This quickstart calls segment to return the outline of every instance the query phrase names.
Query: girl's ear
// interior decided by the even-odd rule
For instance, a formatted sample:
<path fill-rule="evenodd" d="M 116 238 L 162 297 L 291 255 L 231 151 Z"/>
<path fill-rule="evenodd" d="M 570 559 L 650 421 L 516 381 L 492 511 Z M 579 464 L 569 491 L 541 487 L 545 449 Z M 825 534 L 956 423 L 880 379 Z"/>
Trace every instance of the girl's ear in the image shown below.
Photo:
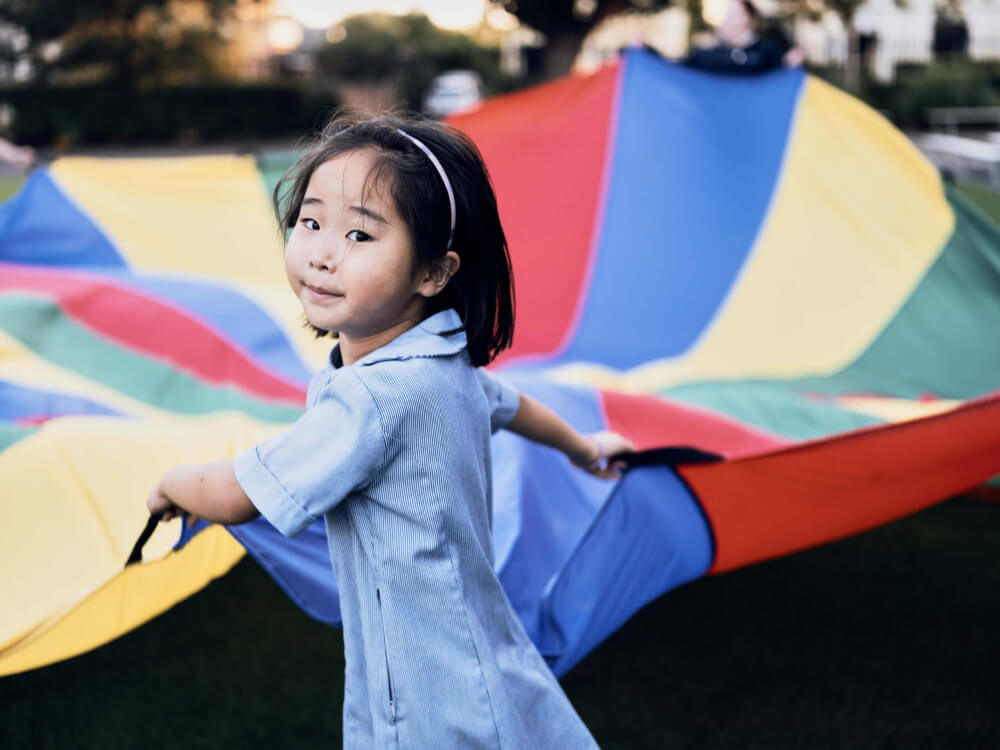
<path fill-rule="evenodd" d="M 453 251 L 448 251 L 440 258 L 422 268 L 417 280 L 417 292 L 424 297 L 430 298 L 442 291 L 458 270 L 461 262 L 458 254 Z"/>

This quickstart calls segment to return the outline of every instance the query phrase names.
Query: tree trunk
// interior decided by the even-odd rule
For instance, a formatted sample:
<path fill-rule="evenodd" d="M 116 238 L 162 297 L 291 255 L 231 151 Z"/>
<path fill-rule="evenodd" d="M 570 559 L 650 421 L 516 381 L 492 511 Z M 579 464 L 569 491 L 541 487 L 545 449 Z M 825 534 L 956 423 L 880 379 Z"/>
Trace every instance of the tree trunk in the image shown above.
<path fill-rule="evenodd" d="M 559 77 L 569 73 L 580 50 L 588 29 L 583 27 L 575 27 L 557 30 L 547 34 L 547 42 L 542 54 L 542 76 L 547 80 Z"/>
<path fill-rule="evenodd" d="M 847 47 L 845 63 L 845 86 L 847 90 L 856 95 L 860 94 L 861 82 L 861 67 L 860 40 L 852 18 L 845 18 L 844 22 L 847 38 Z"/>

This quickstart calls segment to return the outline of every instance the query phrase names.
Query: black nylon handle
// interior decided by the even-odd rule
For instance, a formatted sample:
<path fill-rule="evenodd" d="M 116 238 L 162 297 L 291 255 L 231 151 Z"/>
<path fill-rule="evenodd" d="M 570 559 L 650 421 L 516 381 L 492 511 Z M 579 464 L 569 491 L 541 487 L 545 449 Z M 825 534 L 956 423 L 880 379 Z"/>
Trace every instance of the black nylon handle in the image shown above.
<path fill-rule="evenodd" d="M 155 514 L 151 514 L 144 528 L 138 538 L 125 564 L 125 567 L 142 561 L 142 551 L 144 546 L 152 535 L 162 516 L 162 512 Z"/>
<path fill-rule="evenodd" d="M 620 461 L 624 463 L 626 470 L 643 466 L 664 465 L 670 466 L 709 463 L 723 460 L 721 455 L 688 446 L 675 446 L 635 452 L 618 454 L 609 458 L 609 463 Z"/>

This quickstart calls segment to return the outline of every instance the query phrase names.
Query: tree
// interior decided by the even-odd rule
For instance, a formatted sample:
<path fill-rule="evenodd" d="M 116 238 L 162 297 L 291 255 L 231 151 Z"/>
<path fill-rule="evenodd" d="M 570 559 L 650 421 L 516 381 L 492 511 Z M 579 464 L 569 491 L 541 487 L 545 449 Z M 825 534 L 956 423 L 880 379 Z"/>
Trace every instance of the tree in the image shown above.
<path fill-rule="evenodd" d="M 615 14 L 631 10 L 648 11 L 658 10 L 671 4 L 668 0 L 492 0 L 493 4 L 498 5 L 517 17 L 520 22 L 546 35 L 547 43 L 542 53 L 542 77 L 553 78 L 569 72 L 587 34 L 592 28 L 605 19 Z"/>
<path fill-rule="evenodd" d="M 315 56 L 317 69 L 331 80 L 363 83 L 392 82 L 408 108 L 419 109 L 422 97 L 435 75 L 450 69 L 472 69 L 480 74 L 491 93 L 508 88 L 510 82 L 504 79 L 499 70 L 499 49 L 485 46 L 464 34 L 442 30 L 421 14 L 398 16 L 374 13 L 349 17 L 342 22 L 343 38 L 319 48 Z"/>
<path fill-rule="evenodd" d="M 215 71 L 215 50 L 222 44 L 221 24 L 227 13 L 239 0 L 84 0 L 68 3 L 63 0 L 0 0 L 0 24 L 23 31 L 29 41 L 23 50 L 9 45 L 5 52 L 9 59 L 12 54 L 29 60 L 39 80 L 104 81 L 129 89 L 142 85 L 209 75 Z"/>

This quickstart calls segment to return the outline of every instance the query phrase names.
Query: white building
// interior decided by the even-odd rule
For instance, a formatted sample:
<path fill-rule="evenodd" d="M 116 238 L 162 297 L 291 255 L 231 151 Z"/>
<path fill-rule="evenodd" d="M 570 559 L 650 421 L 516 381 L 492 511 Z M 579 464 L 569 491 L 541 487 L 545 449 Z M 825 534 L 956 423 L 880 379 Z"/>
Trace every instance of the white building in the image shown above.
<path fill-rule="evenodd" d="M 856 12 L 855 25 L 859 33 L 875 34 L 878 40 L 872 59 L 873 73 L 882 80 L 892 79 L 896 63 L 901 62 L 929 62 L 932 58 L 932 48 L 937 0 L 907 0 L 905 7 L 898 7 L 893 0 L 869 0 Z M 1000 0 L 962 0 L 958 3 L 969 32 L 969 54 L 972 59 L 1000 59 Z M 843 62 L 846 51 L 846 35 L 842 25 L 835 15 L 829 14 L 821 24 L 799 23 L 796 28 L 796 37 L 809 59 L 819 63 L 830 62 Z"/>

